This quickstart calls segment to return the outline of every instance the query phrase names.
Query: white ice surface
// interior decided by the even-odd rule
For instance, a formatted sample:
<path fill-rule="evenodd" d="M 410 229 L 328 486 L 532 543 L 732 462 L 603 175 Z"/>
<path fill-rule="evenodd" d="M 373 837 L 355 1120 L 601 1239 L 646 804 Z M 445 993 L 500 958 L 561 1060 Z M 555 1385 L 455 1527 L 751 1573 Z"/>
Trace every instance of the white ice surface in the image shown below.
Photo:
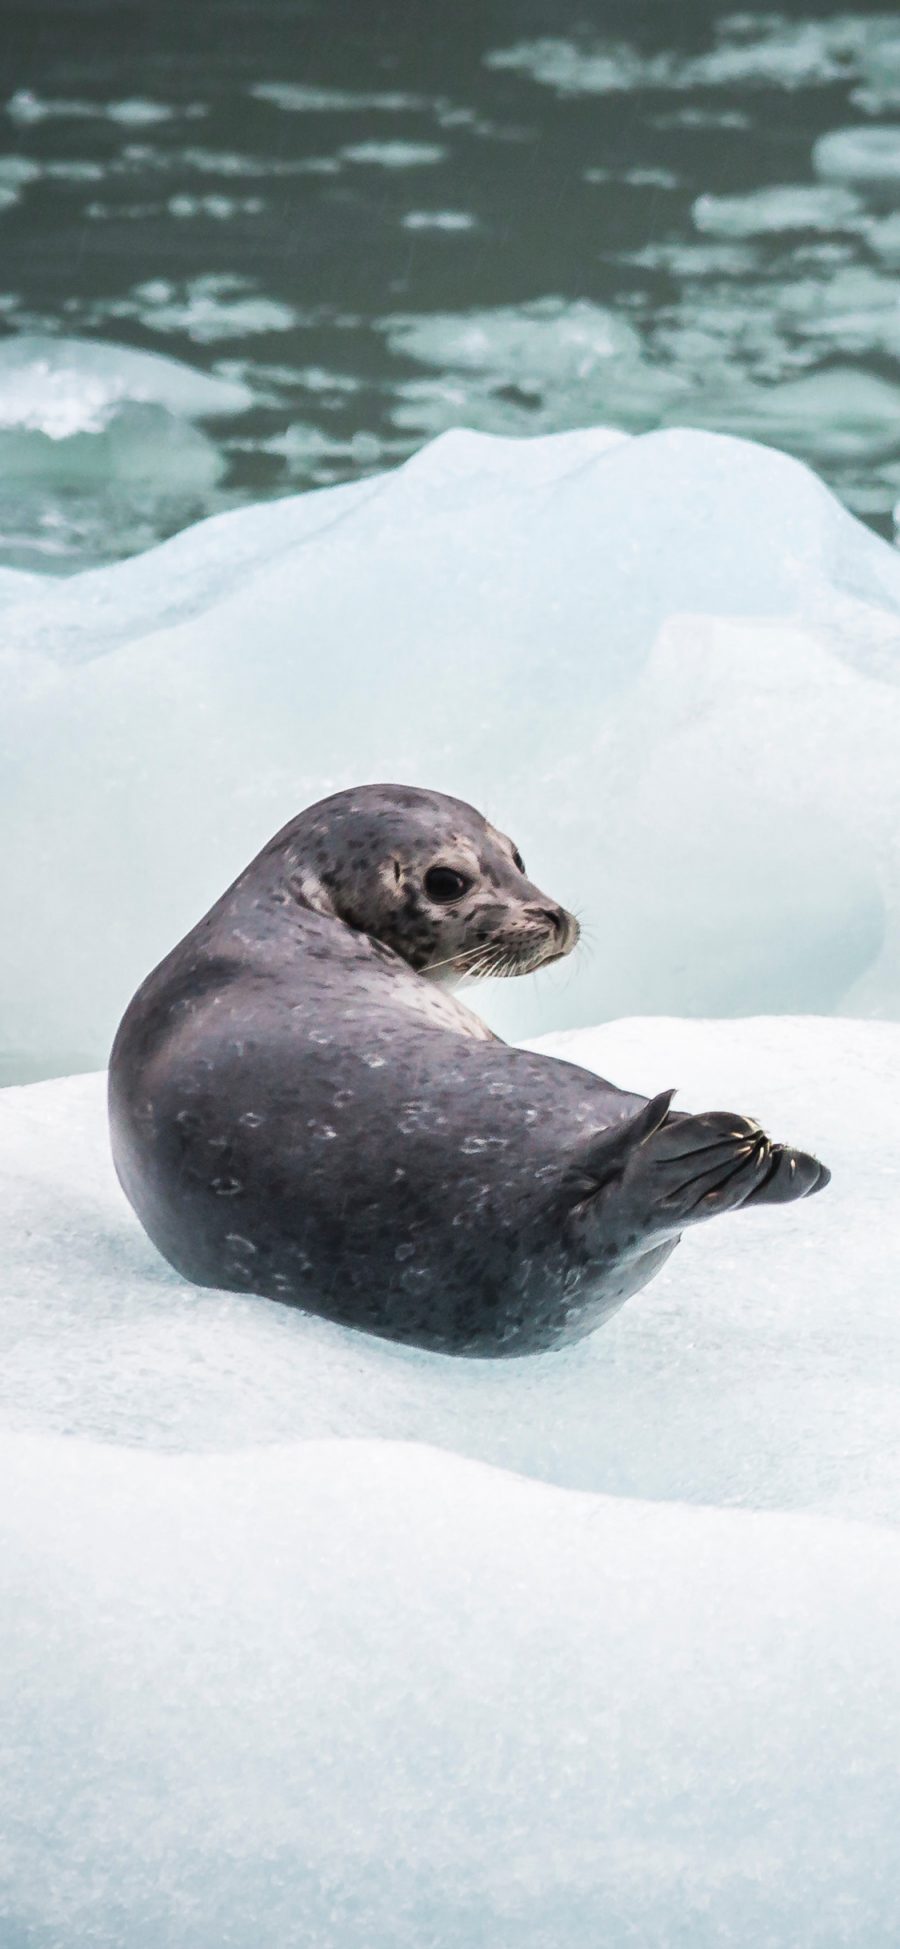
<path fill-rule="evenodd" d="M 488 1949 L 750 1949 L 855 1949 L 892 1941 L 900 1897 L 900 1667 L 900 1310 L 897 1305 L 900 1027 L 811 1020 L 622 1023 L 543 1044 L 647 1090 L 678 1081 L 684 1105 L 736 1104 L 822 1151 L 836 1171 L 829 1192 L 807 1205 L 724 1220 L 696 1230 L 653 1286 L 578 1350 L 508 1365 L 455 1362 L 383 1345 L 259 1301 L 187 1289 L 154 1255 L 116 1189 L 105 1148 L 101 1076 L 0 1092 L 3 1377 L 0 1647 L 4 1949 Z"/>
<path fill-rule="evenodd" d="M 646 1497 L 814 1510 L 900 1521 L 900 1307 L 897 1302 L 900 1025 L 805 1019 L 718 1023 L 638 1020 L 547 1038 L 539 1045 L 649 1094 L 676 1085 L 683 1109 L 733 1109 L 757 1116 L 774 1135 L 820 1154 L 836 1174 L 829 1191 L 808 1204 L 744 1215 L 690 1232 L 664 1274 L 600 1333 L 570 1352 L 525 1363 L 451 1363 L 383 1343 L 254 1299 L 202 1293 L 175 1277 L 147 1242 L 115 1182 L 108 1151 L 102 1075 L 0 1091 L 0 1177 L 4 1198 L 0 1325 L 0 1413 L 15 1428 L 197 1451 L 334 1435 L 389 1436 L 428 1441 L 568 1486 Z"/>
<path fill-rule="evenodd" d="M 805 467 L 763 446 L 675 429 L 634 439 L 600 429 L 525 442 L 458 433 L 439 439 L 393 474 L 211 519 L 140 558 L 51 585 L 7 579 L 0 589 L 0 814 L 18 838 L 0 853 L 0 898 L 9 936 L 0 979 L 0 1059 L 10 1079 L 99 1065 L 133 987 L 283 821 L 321 793 L 368 779 L 405 779 L 468 797 L 515 837 L 537 882 L 582 913 L 587 950 L 537 986 L 500 984 L 487 1012 L 514 1035 L 632 1012 L 710 1014 L 793 1011 L 900 1014 L 900 557 L 853 519 Z"/>

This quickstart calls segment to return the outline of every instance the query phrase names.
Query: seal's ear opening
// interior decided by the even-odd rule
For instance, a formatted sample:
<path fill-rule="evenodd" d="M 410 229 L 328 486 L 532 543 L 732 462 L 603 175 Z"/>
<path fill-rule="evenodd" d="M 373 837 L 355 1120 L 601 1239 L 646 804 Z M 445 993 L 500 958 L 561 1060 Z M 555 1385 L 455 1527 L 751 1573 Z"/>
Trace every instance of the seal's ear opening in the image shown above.
<path fill-rule="evenodd" d="M 298 904 L 330 918 L 336 917 L 337 911 L 330 893 L 319 876 L 305 868 L 301 868 L 288 875 L 288 885 L 291 893 Z"/>

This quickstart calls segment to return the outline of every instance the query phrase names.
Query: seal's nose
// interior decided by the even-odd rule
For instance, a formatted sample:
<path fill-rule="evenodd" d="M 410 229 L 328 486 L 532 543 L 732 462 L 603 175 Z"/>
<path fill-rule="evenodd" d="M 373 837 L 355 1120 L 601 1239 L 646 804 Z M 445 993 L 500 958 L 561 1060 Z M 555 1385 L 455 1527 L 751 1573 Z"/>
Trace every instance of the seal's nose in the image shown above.
<path fill-rule="evenodd" d="M 535 917 L 550 926 L 561 948 L 573 946 L 577 937 L 577 924 L 567 912 L 560 907 L 535 907 L 530 910 Z"/>

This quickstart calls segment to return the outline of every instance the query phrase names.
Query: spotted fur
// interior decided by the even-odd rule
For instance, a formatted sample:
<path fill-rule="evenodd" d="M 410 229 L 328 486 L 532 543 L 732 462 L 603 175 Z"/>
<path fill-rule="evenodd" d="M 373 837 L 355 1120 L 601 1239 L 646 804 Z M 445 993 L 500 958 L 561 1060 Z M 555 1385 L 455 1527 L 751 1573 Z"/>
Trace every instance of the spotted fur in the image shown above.
<path fill-rule="evenodd" d="M 813 1158 L 773 1145 L 750 1120 L 729 1115 L 677 1116 L 665 1095 L 649 1103 L 571 1065 L 506 1047 L 450 991 L 466 974 L 527 972 L 572 950 L 576 921 L 529 881 L 513 843 L 461 801 L 403 786 L 373 786 L 335 795 L 303 813 L 280 832 L 138 991 L 119 1028 L 110 1063 L 110 1129 L 119 1178 L 148 1233 L 171 1263 L 196 1282 L 269 1296 L 364 1330 L 447 1353 L 493 1356 L 535 1353 L 585 1335 L 649 1279 L 669 1254 L 685 1224 L 744 1204 L 784 1201 L 821 1187 L 829 1175 Z M 447 898 L 447 876 L 458 875 L 463 890 Z"/>

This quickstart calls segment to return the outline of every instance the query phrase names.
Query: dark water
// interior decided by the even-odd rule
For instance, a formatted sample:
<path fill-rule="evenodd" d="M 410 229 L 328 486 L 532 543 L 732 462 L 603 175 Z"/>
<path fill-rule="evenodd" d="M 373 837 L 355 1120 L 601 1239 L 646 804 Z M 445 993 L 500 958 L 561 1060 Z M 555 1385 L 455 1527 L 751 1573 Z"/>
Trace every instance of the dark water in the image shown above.
<path fill-rule="evenodd" d="M 0 562 L 63 571 L 130 552 L 214 509 L 361 474 L 392 463 L 450 423 L 518 434 L 601 421 L 636 429 L 677 420 L 751 434 L 808 458 L 854 509 L 886 533 L 900 489 L 900 215 L 900 20 L 868 9 L 737 14 L 707 5 L 604 0 L 214 0 L 138 6 L 129 0 L 3 0 L 0 189 L 0 322 L 7 333 L 78 337 L 162 354 L 250 389 L 241 412 L 174 410 L 124 374 L 113 401 L 66 348 L 36 347 L 27 380 L 0 367 Z"/>

